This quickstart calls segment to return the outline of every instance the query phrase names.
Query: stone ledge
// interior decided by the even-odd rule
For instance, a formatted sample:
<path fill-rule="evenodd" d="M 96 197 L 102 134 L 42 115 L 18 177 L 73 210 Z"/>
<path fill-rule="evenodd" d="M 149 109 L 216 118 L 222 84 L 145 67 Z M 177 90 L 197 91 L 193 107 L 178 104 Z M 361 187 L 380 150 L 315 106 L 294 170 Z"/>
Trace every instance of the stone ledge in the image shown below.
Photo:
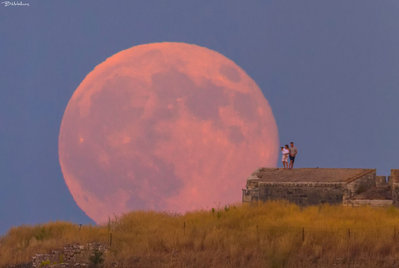
<path fill-rule="evenodd" d="M 393 205 L 393 200 L 384 200 L 370 199 L 368 200 L 345 200 L 343 203 L 343 205 L 348 206 L 365 206 L 380 207 L 384 207 Z"/>
<path fill-rule="evenodd" d="M 312 187 L 316 187 L 337 186 L 342 187 L 347 184 L 344 182 L 259 182 L 259 188 L 261 185 L 265 185 L 273 187 L 276 186 L 296 186 L 305 187 L 309 186 Z"/>

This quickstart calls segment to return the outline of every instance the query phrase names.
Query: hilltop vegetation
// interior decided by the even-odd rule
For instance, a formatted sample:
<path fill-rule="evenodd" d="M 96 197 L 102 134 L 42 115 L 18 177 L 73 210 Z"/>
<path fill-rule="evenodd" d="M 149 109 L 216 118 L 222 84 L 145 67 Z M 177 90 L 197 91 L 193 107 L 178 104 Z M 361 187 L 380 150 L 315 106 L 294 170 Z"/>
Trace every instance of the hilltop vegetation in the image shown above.
<path fill-rule="evenodd" d="M 71 223 L 57 222 L 34 226 L 22 226 L 13 228 L 0 239 L 0 266 L 29 262 L 34 253 L 42 253 L 73 243 L 99 242 L 109 245 L 110 233 L 112 233 L 112 243 L 109 251 L 104 257 L 104 265 L 108 266 L 114 262 L 126 267 L 267 267 L 350 266 L 356 264 L 362 267 L 389 266 L 398 265 L 399 255 L 399 210 L 393 207 L 385 208 L 330 206 L 326 205 L 303 208 L 284 202 L 270 202 L 265 204 L 231 206 L 216 210 L 194 212 L 183 215 L 172 215 L 164 213 L 146 212 L 132 212 L 103 226 L 79 226 Z"/>

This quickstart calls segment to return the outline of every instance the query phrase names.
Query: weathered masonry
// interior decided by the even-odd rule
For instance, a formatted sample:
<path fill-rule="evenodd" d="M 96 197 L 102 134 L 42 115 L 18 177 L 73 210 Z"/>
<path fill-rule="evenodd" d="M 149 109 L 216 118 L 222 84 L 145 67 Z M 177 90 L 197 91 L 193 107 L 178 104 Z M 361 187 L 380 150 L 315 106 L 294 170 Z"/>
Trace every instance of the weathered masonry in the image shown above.
<path fill-rule="evenodd" d="M 376 169 L 306 168 L 290 169 L 272 168 L 260 168 L 253 173 L 247 180 L 246 189 L 242 189 L 242 202 L 252 202 L 274 200 L 287 200 L 302 206 L 327 203 L 332 204 L 384 206 L 393 204 L 399 206 L 399 169 L 392 169 L 390 177 L 380 176 L 376 176 Z"/>

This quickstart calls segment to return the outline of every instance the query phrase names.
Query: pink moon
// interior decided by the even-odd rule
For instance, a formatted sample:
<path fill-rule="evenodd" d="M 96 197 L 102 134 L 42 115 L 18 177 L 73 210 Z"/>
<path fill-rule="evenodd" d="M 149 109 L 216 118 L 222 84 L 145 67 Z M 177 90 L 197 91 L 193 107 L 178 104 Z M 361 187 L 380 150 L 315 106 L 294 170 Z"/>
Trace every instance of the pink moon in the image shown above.
<path fill-rule="evenodd" d="M 73 94 L 66 108 L 61 124 L 59 138 L 59 161 L 65 181 L 76 203 L 96 223 L 105 223 L 108 219 L 135 210 L 150 210 L 183 213 L 188 211 L 215 208 L 241 201 L 241 190 L 245 185 L 247 177 L 258 167 L 276 167 L 278 153 L 278 131 L 271 108 L 256 83 L 233 61 L 214 51 L 200 46 L 184 43 L 163 42 L 140 45 L 124 50 L 108 58 L 88 74 Z"/>

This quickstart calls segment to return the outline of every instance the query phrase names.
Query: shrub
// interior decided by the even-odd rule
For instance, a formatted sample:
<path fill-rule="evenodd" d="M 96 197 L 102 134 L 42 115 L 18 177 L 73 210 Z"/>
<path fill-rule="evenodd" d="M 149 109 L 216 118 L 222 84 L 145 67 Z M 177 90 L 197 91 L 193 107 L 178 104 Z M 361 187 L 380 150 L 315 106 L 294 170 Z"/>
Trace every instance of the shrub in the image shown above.
<path fill-rule="evenodd" d="M 92 256 L 90 256 L 90 259 L 89 259 L 92 265 L 96 266 L 102 264 L 104 261 L 103 254 L 104 253 L 98 250 L 99 249 L 94 249 Z"/>

